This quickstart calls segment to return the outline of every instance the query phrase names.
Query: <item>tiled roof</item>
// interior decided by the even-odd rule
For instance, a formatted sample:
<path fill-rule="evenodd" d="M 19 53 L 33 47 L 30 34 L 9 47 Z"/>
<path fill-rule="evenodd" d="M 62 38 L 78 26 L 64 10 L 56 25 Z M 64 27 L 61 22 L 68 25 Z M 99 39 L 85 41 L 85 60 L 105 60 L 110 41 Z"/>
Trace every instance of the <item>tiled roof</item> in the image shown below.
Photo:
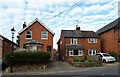
<path fill-rule="evenodd" d="M 120 25 L 117 24 L 120 23 L 120 18 L 116 19 L 116 20 L 112 22 L 100 29 L 95 33 L 100 34 L 109 30 L 115 27 L 120 27 Z"/>
<path fill-rule="evenodd" d="M 85 48 L 81 45 L 66 45 L 66 49 L 74 49 L 72 50 L 77 49 L 83 49 Z"/>
<path fill-rule="evenodd" d="M 14 45 L 18 46 L 18 45 L 7 38 L 0 34 L 0 39 L 3 40 L 4 40 L 10 43 L 14 43 Z"/>
<path fill-rule="evenodd" d="M 71 30 L 62 30 L 62 33 L 64 37 L 70 37 L 74 38 L 75 36 L 75 38 L 82 37 L 91 37 L 91 38 L 95 37 L 99 37 L 95 32 L 91 31 L 83 31 Z"/>

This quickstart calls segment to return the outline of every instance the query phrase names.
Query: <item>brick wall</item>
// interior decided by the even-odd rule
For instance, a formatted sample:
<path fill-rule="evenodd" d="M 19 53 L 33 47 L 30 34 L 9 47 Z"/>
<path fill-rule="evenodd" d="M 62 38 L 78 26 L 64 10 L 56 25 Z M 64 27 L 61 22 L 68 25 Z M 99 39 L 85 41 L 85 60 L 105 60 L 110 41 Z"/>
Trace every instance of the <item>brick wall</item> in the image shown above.
<path fill-rule="evenodd" d="M 80 56 L 80 58 L 84 58 L 84 56 L 88 55 L 88 50 L 91 49 L 95 49 L 98 51 L 96 52 L 101 52 L 101 43 L 100 38 L 97 38 L 97 43 L 93 44 L 94 43 L 90 44 L 92 43 L 88 43 L 88 38 L 77 38 L 77 40 L 78 44 L 82 44 L 80 45 L 84 46 L 85 49 L 83 51 L 83 56 Z M 71 56 L 67 57 L 69 56 L 66 57 L 65 45 L 67 44 L 71 44 L 71 38 L 64 38 L 61 33 L 61 36 L 59 37 L 61 37 L 58 44 L 58 48 L 60 53 L 60 60 L 63 60 L 63 57 L 66 59 L 64 59 L 65 61 L 68 57 L 70 59 L 68 60 L 73 60 L 73 57 Z M 66 54 L 69 55 L 69 54 L 70 53 Z M 62 42 L 62 43 L 61 44 L 61 42 Z"/>
<path fill-rule="evenodd" d="M 118 37 L 119 39 L 118 34 L 118 29 L 116 28 L 114 28 L 110 30 L 101 34 L 100 34 L 102 45 L 102 51 L 106 52 L 113 51 L 117 53 L 118 55 L 119 48 L 120 50 L 118 43 Z"/>

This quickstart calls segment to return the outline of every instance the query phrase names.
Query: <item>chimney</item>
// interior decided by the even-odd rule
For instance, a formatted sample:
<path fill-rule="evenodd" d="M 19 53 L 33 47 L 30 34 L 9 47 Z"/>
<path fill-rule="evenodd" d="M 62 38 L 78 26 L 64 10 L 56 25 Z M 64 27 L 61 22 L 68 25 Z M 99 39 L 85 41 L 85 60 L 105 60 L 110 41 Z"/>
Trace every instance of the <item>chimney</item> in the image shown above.
<path fill-rule="evenodd" d="M 26 26 L 26 22 L 24 22 L 23 27 L 24 29 Z"/>
<path fill-rule="evenodd" d="M 80 31 L 80 26 L 79 28 L 77 24 L 76 26 L 76 30 L 79 31 Z"/>

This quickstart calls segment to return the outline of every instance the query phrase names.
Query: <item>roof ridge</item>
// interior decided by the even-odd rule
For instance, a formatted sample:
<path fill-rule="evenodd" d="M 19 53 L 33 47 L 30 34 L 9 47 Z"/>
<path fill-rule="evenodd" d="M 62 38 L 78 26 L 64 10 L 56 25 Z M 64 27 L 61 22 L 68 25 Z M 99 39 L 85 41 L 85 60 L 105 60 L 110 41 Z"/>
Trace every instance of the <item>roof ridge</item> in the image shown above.
<path fill-rule="evenodd" d="M 54 32 L 43 23 L 37 18 L 34 19 L 34 20 L 30 22 L 27 26 L 20 31 L 19 34 L 21 33 L 29 27 L 34 23 L 37 21 L 41 24 L 49 31 L 53 34 L 56 34 Z"/>

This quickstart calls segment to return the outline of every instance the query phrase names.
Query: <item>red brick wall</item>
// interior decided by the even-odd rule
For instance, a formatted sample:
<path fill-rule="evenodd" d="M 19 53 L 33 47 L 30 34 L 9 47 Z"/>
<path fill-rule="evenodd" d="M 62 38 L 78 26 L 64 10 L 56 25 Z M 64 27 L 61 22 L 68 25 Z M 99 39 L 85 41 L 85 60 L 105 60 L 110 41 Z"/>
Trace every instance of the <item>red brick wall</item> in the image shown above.
<path fill-rule="evenodd" d="M 82 45 L 85 49 L 83 51 L 83 56 L 81 57 L 80 55 L 80 58 L 84 58 L 83 57 L 88 55 L 88 51 L 89 49 L 93 49 L 97 50 L 97 53 L 101 52 L 101 43 L 100 38 L 97 38 L 97 43 L 88 43 L 88 38 L 77 38 L 77 43 Z M 67 44 L 71 44 L 71 40 L 70 39 L 72 38 L 65 38 L 66 45 Z M 70 56 L 69 58 L 72 60 L 74 58 Z"/>
<path fill-rule="evenodd" d="M 61 50 L 59 52 L 60 56 L 60 60 L 64 60 L 65 58 L 65 41 L 63 35 L 61 34 L 59 43 L 59 47 L 57 47 Z"/>
<path fill-rule="evenodd" d="M 88 55 L 88 49 L 95 49 L 98 51 L 96 52 L 101 52 L 101 43 L 100 38 L 97 38 L 97 43 L 93 44 L 94 43 L 90 44 L 92 43 L 88 43 L 88 38 L 82 38 L 84 39 L 80 38 L 77 38 L 77 43 L 83 45 L 85 49 L 83 51 L 83 56 L 80 56 L 80 58 L 82 58 L 86 55 Z M 65 59 L 69 57 L 66 57 L 65 52 L 66 54 L 65 48 L 65 44 L 71 44 L 71 38 L 64 38 L 61 33 L 61 37 L 59 42 L 59 47 L 58 48 L 60 52 L 61 58 L 64 56 Z M 73 60 L 73 57 L 71 56 L 70 55 L 69 60 Z M 61 40 L 62 42 L 62 44 L 60 44 Z M 61 60 L 63 60 L 62 58 Z M 68 53 L 68 55 L 69 55 L 69 54 Z"/>
<path fill-rule="evenodd" d="M 5 41 L 3 43 L 3 54 L 5 54 L 12 51 L 12 43 Z"/>
<path fill-rule="evenodd" d="M 102 44 L 102 51 L 106 52 L 113 51 L 117 53 L 118 55 L 118 50 L 120 49 L 118 43 L 118 29 L 116 28 L 114 28 L 110 30 L 104 33 L 103 33 L 100 35 Z"/>
<path fill-rule="evenodd" d="M 42 42 L 43 44 L 42 50 L 45 51 L 47 51 L 47 46 L 51 46 L 52 52 L 53 50 L 53 37 L 54 35 L 49 32 L 46 28 L 42 26 L 43 25 L 37 22 L 33 23 L 35 24 L 31 24 L 33 25 L 28 28 L 27 29 L 27 30 L 31 30 L 32 32 L 32 39 L 35 40 Z M 26 30 L 24 31 L 20 34 L 20 48 L 23 48 L 23 44 L 28 41 L 26 38 Z M 48 31 L 48 40 L 42 40 L 41 37 L 41 31 L 43 31 L 44 30 Z M 52 58 L 53 56 L 53 51 L 52 53 Z"/>

